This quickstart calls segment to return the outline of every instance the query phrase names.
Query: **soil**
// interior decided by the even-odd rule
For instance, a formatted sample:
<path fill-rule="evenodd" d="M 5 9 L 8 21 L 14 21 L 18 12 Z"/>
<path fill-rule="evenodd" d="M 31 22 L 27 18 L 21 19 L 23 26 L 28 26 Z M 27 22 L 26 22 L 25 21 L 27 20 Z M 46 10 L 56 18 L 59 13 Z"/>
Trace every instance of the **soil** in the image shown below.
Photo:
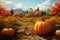
<path fill-rule="evenodd" d="M 20 19 L 20 22 L 22 25 L 18 27 L 18 32 L 17 30 L 18 33 L 16 39 L 19 40 L 60 40 L 60 37 L 57 37 L 54 33 L 53 35 L 53 31 L 52 33 L 41 36 L 36 34 L 33 29 L 34 25 L 34 23 L 30 22 L 26 22 L 26 20 L 24 20 Z"/>
<path fill-rule="evenodd" d="M 21 25 L 16 27 L 18 28 L 16 36 L 12 38 L 11 39 L 7 37 L 8 38 L 4 39 L 0 37 L 0 40 L 2 39 L 3 40 L 60 40 L 60 37 L 58 37 L 54 34 L 53 33 L 52 31 L 50 34 L 48 34 L 41 36 L 35 33 L 33 29 L 34 28 L 34 24 L 36 23 L 32 22 L 26 22 L 28 21 L 21 18 L 20 17 L 18 21 L 22 24 Z"/>

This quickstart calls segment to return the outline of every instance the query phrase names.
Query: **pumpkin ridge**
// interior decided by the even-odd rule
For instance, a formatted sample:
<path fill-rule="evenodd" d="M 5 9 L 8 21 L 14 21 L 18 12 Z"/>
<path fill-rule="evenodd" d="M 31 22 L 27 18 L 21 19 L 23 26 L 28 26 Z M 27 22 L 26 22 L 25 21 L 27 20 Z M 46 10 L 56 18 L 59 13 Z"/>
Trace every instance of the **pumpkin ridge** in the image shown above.
<path fill-rule="evenodd" d="M 42 25 L 42 21 L 39 25 L 39 35 L 40 34 L 44 33 L 42 32 L 44 31 L 40 30 L 40 28 L 41 30 L 43 26 Z M 41 28 L 40 26 L 42 26 Z"/>
<path fill-rule="evenodd" d="M 36 33 L 40 35 L 44 35 L 50 33 L 52 31 L 52 28 L 49 20 L 45 20 L 45 21 L 37 21 L 35 25 L 35 30 L 34 30 Z M 36 30 L 36 31 L 35 30 Z"/>

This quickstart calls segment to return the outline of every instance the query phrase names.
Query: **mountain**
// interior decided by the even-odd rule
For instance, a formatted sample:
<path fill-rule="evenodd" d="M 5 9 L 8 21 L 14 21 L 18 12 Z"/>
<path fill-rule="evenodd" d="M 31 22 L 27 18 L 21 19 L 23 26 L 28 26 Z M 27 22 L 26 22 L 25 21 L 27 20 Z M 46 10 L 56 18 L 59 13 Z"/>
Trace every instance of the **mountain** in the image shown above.
<path fill-rule="evenodd" d="M 14 8 L 14 13 L 15 11 L 20 12 L 22 13 L 25 12 L 25 11 L 19 8 L 15 9 Z"/>

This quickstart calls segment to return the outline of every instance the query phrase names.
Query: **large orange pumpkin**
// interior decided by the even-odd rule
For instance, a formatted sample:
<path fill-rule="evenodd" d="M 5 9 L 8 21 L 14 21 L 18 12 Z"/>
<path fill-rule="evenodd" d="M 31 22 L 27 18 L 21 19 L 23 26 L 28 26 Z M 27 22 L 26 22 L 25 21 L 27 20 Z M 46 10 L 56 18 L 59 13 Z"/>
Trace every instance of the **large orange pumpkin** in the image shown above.
<path fill-rule="evenodd" d="M 6 36 L 13 37 L 15 33 L 14 29 L 10 28 L 3 28 L 1 32 L 2 35 Z"/>
<path fill-rule="evenodd" d="M 60 36 L 60 30 L 56 30 L 55 32 L 56 36 Z"/>
<path fill-rule="evenodd" d="M 47 20 L 43 21 L 37 21 L 35 25 L 34 26 L 34 30 L 37 34 L 42 35 L 50 33 L 52 31 L 52 27 L 49 21 Z"/>
<path fill-rule="evenodd" d="M 27 13 L 26 12 L 25 17 L 30 17 L 30 15 L 31 14 Z"/>

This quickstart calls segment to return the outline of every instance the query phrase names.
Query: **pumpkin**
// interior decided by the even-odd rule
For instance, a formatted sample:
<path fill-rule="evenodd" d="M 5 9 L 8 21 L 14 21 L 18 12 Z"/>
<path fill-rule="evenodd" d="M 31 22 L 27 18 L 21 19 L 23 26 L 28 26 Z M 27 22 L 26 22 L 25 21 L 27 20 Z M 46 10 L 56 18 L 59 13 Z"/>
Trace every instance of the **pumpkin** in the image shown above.
<path fill-rule="evenodd" d="M 42 35 L 44 35 L 50 33 L 52 31 L 52 27 L 49 21 L 47 20 L 43 21 L 37 21 L 35 25 L 34 26 L 34 30 L 37 34 Z"/>
<path fill-rule="evenodd" d="M 31 14 L 27 13 L 26 12 L 25 17 L 30 17 L 30 15 Z"/>
<path fill-rule="evenodd" d="M 60 36 L 60 30 L 56 30 L 55 32 L 56 36 Z"/>
<path fill-rule="evenodd" d="M 15 33 L 14 29 L 12 28 L 3 28 L 1 32 L 2 35 L 5 36 L 13 37 Z"/>
<path fill-rule="evenodd" d="M 18 12 L 16 12 L 12 15 L 15 17 L 19 17 L 20 15 L 20 13 Z"/>
<path fill-rule="evenodd" d="M 35 11 L 35 15 L 34 13 L 35 16 L 40 16 L 41 15 L 40 11 Z"/>

